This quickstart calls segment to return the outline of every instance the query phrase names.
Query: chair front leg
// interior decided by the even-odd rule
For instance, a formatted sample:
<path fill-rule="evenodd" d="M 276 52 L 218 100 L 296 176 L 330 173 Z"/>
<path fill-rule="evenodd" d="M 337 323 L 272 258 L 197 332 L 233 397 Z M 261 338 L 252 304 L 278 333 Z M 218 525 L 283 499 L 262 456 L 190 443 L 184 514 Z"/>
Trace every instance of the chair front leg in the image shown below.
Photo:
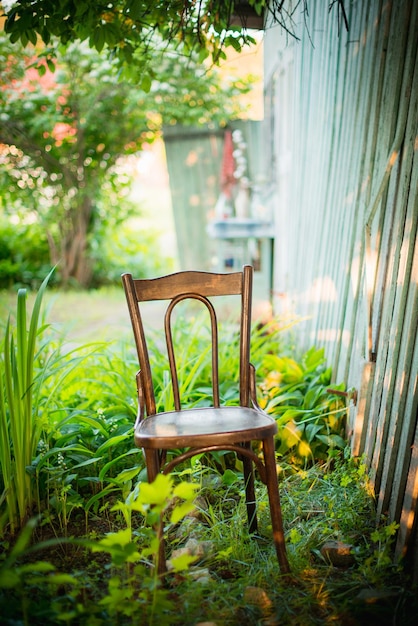
<path fill-rule="evenodd" d="M 167 572 L 165 553 L 165 544 L 163 530 L 164 523 L 161 518 L 154 528 L 157 534 L 158 544 L 158 551 L 156 565 L 158 574 L 162 579 Z M 160 451 L 153 449 L 145 449 L 144 451 L 145 455 L 148 479 L 149 484 L 153 482 L 157 476 L 160 470 Z"/>
<path fill-rule="evenodd" d="M 248 524 L 250 534 L 257 532 L 258 526 L 257 519 L 256 502 L 254 480 L 254 471 L 253 462 L 246 455 L 242 455 L 246 495 L 246 501 Z M 251 444 L 249 442 L 242 445 L 249 448 Z"/>
<path fill-rule="evenodd" d="M 266 473 L 266 484 L 268 492 L 270 511 L 273 533 L 273 538 L 280 569 L 283 574 L 290 574 L 290 568 L 287 557 L 284 535 L 279 490 L 275 456 L 274 437 L 269 437 L 263 441 L 263 450 Z"/>
<path fill-rule="evenodd" d="M 144 449 L 145 460 L 147 472 L 148 482 L 151 483 L 154 481 L 160 470 L 160 466 L 159 457 L 160 459 L 159 451 L 154 449 Z"/>

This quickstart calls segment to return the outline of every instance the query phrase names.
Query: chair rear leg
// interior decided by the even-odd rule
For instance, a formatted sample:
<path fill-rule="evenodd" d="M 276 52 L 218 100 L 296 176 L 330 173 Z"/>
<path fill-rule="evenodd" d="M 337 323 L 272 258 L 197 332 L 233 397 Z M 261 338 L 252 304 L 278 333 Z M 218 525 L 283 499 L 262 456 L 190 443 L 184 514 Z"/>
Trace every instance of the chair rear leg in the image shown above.
<path fill-rule="evenodd" d="M 287 557 L 284 535 L 277 474 L 275 455 L 274 438 L 271 437 L 263 441 L 263 449 L 266 474 L 266 484 L 268 492 L 270 511 L 273 533 L 273 538 L 280 569 L 283 574 L 290 573 L 290 568 Z"/>
<path fill-rule="evenodd" d="M 256 502 L 254 480 L 254 470 L 252 461 L 244 455 L 242 455 L 246 495 L 246 501 L 248 524 L 250 534 L 257 532 L 258 526 L 257 519 Z M 249 448 L 251 444 L 242 444 Z"/>
<path fill-rule="evenodd" d="M 163 532 L 163 520 L 159 520 L 161 521 L 154 527 L 157 534 L 159 548 L 156 565 L 158 574 L 161 578 L 165 575 L 167 570 L 166 566 L 165 549 L 165 544 Z M 160 451 L 153 449 L 144 450 L 145 455 L 148 479 L 149 484 L 153 482 L 157 476 L 160 470 Z"/>

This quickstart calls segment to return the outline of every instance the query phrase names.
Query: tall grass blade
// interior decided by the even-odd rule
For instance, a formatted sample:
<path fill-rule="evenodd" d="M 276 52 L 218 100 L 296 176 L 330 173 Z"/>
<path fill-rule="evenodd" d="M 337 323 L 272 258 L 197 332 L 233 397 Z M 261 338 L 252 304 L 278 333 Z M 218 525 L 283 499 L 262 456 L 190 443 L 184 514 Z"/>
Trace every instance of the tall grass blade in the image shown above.
<path fill-rule="evenodd" d="M 0 409 L 1 413 L 0 432 L 0 464 L 3 486 L 2 498 L 6 503 L 6 511 L 0 516 L 4 523 L 8 522 L 12 533 L 23 525 L 31 511 L 34 500 L 34 486 L 32 477 L 27 470 L 35 455 L 40 433 L 38 416 L 33 406 L 35 350 L 42 299 L 53 269 L 44 280 L 37 294 L 32 312 L 29 331 L 27 329 L 26 290 L 20 289 L 17 296 L 16 343 L 14 338 L 9 317 L 6 326 L 0 375 Z"/>

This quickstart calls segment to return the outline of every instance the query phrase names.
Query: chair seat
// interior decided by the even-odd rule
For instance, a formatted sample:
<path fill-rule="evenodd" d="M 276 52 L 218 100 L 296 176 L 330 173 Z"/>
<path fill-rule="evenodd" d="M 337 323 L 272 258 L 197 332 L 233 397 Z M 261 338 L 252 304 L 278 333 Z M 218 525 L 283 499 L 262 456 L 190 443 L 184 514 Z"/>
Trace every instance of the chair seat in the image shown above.
<path fill-rule="evenodd" d="M 161 449 L 168 449 L 184 447 L 194 447 L 215 445 L 223 443 L 230 444 L 246 442 L 253 440 L 262 440 L 273 435 L 277 432 L 277 425 L 274 419 L 262 412 L 251 408 L 231 406 L 217 408 L 209 407 L 167 412 L 157 414 L 144 419 L 137 427 L 134 434 L 135 444 L 139 447 Z"/>

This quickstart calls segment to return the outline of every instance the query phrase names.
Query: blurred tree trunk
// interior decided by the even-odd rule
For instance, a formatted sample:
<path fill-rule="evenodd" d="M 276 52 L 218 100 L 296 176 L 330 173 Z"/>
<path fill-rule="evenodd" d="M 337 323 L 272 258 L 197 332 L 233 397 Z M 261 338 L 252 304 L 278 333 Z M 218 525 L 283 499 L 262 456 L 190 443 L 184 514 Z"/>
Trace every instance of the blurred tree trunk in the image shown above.
<path fill-rule="evenodd" d="M 92 275 L 92 263 L 89 255 L 88 244 L 88 235 L 93 213 L 93 199 L 85 195 L 79 204 L 74 204 L 57 225 L 59 235 L 57 243 L 52 232 L 48 228 L 48 240 L 50 251 L 51 264 L 58 266 L 63 286 L 68 286 L 72 280 L 77 282 L 82 288 L 87 288 L 91 285 Z"/>

